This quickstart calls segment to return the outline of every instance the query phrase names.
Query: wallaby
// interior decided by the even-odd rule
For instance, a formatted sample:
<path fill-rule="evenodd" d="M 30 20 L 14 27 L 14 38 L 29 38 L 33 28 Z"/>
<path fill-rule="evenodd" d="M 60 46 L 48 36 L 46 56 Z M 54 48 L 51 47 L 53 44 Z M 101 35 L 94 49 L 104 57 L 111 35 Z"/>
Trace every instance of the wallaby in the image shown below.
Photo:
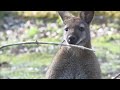
<path fill-rule="evenodd" d="M 99 63 L 94 52 L 87 50 L 80 49 L 76 47 L 65 46 L 61 46 L 60 50 L 59 50 L 55 56 L 53 61 L 49 68 L 46 74 L 46 78 L 49 79 L 101 79 L 101 71 Z M 61 18 L 62 19 L 65 26 L 64 31 L 64 38 L 65 44 L 69 44 L 80 45 L 89 48 L 91 48 L 91 44 L 90 29 L 90 24 L 94 16 L 94 11 L 81 11 L 79 15 L 79 17 L 77 17 L 71 14 L 67 11 L 58 11 L 58 13 Z"/>

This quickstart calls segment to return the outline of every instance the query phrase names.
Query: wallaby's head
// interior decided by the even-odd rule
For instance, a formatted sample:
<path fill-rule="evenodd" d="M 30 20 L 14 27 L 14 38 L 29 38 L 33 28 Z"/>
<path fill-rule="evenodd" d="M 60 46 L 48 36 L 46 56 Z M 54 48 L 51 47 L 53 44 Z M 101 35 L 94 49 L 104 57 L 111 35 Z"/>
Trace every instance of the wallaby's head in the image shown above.
<path fill-rule="evenodd" d="M 91 41 L 90 40 L 90 32 L 89 27 L 94 15 L 94 11 L 81 11 L 79 15 L 79 17 L 76 17 L 68 12 L 69 11 L 58 11 L 58 13 L 61 18 L 62 19 L 65 26 L 64 31 L 64 40 L 65 40 L 67 44 L 74 44 L 79 45 L 86 46 L 87 42 Z"/>

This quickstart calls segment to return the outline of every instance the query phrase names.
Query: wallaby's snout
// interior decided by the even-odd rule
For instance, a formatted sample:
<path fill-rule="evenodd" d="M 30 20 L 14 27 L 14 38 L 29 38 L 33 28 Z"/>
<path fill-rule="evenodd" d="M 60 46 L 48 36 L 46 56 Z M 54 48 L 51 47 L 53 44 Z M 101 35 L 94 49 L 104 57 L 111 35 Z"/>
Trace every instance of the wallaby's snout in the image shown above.
<path fill-rule="evenodd" d="M 77 37 L 74 35 L 69 35 L 67 41 L 69 44 L 76 44 L 77 40 Z"/>

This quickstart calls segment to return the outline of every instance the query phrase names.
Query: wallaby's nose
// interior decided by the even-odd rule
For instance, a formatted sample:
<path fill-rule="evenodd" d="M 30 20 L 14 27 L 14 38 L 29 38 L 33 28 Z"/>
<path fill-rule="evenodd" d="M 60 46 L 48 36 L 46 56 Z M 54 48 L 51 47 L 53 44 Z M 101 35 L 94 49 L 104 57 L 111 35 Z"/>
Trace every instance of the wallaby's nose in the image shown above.
<path fill-rule="evenodd" d="M 78 38 L 74 35 L 70 35 L 69 37 L 68 35 L 68 43 L 71 44 L 75 44 L 77 39 Z"/>

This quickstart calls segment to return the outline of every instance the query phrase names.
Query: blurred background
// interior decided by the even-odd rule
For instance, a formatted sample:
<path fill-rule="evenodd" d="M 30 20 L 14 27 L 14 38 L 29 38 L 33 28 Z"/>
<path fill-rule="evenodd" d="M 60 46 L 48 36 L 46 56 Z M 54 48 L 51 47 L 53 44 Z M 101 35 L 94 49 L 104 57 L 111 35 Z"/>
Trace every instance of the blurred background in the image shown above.
<path fill-rule="evenodd" d="M 57 11 L 0 11 L 0 46 L 1 46 L 5 44 L 10 44 L 19 42 L 34 41 L 39 40 L 37 41 L 50 42 L 57 42 L 61 43 L 63 38 L 62 36 L 63 34 L 63 24 L 60 18 L 56 12 Z M 0 78 L 3 79 L 41 79 L 45 77 L 45 74 L 48 67 L 51 63 L 52 59 L 59 48 L 59 46 L 49 45 L 21 45 L 17 46 L 13 46 L 0 49 Z M 97 11 L 96 10 L 94 19 L 91 25 L 91 29 L 92 45 L 96 52 L 95 52 L 97 56 L 101 66 L 102 72 L 102 77 L 105 78 L 109 79 L 120 73 L 120 11 Z M 80 13 L 77 11 L 72 11 L 70 12 L 77 16 Z"/>

